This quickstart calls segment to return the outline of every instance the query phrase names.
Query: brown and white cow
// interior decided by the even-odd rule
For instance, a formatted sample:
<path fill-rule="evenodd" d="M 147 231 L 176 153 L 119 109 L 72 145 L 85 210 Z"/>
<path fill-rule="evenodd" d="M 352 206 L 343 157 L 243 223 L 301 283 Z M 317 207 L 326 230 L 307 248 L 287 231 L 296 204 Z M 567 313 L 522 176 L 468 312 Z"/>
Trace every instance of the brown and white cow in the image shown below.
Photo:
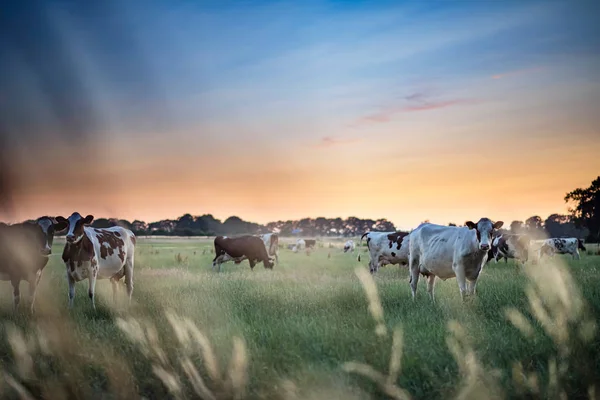
<path fill-rule="evenodd" d="M 228 259 L 233 259 L 238 263 L 244 259 L 248 259 L 252 271 L 257 262 L 263 262 L 264 267 L 272 269 L 274 264 L 270 261 L 264 241 L 260 237 L 249 235 L 229 238 L 225 236 L 218 236 L 214 239 L 215 257 L 212 264 L 213 271 L 216 265 L 220 273 L 222 263 Z"/>
<path fill-rule="evenodd" d="M 397 231 L 395 232 L 368 232 L 362 235 L 359 244 L 359 248 L 362 243 L 363 238 L 367 237 L 367 245 L 370 255 L 369 269 L 371 273 L 377 272 L 380 267 L 389 264 L 398 264 L 405 267 L 408 263 L 408 242 L 409 234 L 406 232 Z M 360 251 L 357 259 L 360 263 Z"/>
<path fill-rule="evenodd" d="M 30 309 L 33 314 L 36 294 L 43 270 L 48 262 L 55 232 L 58 232 L 66 228 L 67 224 L 63 222 L 57 222 L 52 218 L 46 216 L 38 218 L 34 223 L 26 222 L 12 225 L 0 224 L 0 280 L 10 281 L 13 288 L 13 306 L 16 311 L 20 302 L 20 282 L 24 280 L 29 283 Z"/>
<path fill-rule="evenodd" d="M 84 218 L 76 211 L 67 219 L 60 217 L 55 218 L 59 222 L 68 222 L 68 228 L 65 245 L 62 256 L 66 267 L 69 292 L 69 308 L 72 308 L 75 294 L 75 283 L 87 279 L 89 283 L 88 292 L 93 308 L 95 309 L 95 287 L 97 279 L 110 279 L 113 289 L 113 299 L 116 303 L 117 284 L 124 275 L 130 304 L 133 290 L 133 273 L 136 238 L 132 231 L 118 226 L 107 228 L 93 228 L 89 226 L 94 218 L 91 214 Z"/>
<path fill-rule="evenodd" d="M 275 260 L 275 264 L 278 265 L 279 247 L 279 239 L 277 233 L 268 233 L 257 236 L 263 241 L 268 254 L 271 259 L 272 256 Z M 226 254 L 220 260 L 221 264 L 222 263 L 233 261 L 238 264 L 247 259 L 245 256 L 234 258 Z"/>
<path fill-rule="evenodd" d="M 316 246 L 316 240 L 314 239 L 298 239 L 296 245 L 298 250 L 308 249 L 313 248 Z"/>

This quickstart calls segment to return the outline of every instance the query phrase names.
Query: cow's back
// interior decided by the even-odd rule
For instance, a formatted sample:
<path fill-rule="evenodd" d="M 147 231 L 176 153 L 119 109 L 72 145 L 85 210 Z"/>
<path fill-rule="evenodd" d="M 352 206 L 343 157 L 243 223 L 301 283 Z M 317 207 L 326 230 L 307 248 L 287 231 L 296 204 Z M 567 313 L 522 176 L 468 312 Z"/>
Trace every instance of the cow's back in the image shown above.
<path fill-rule="evenodd" d="M 84 232 L 91 242 L 93 246 L 94 252 L 99 269 L 99 277 L 104 278 L 111 277 L 122 269 L 127 259 L 132 259 L 134 255 L 136 241 L 136 237 L 131 230 L 118 226 L 106 228 L 96 228 L 85 226 Z"/>

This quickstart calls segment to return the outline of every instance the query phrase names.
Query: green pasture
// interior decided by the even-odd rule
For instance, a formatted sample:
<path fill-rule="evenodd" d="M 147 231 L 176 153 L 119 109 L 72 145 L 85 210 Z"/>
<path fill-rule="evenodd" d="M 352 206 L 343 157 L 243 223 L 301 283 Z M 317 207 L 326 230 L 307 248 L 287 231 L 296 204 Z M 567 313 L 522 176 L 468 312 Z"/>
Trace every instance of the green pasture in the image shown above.
<path fill-rule="evenodd" d="M 87 293 L 87 280 L 77 284 L 74 310 L 68 311 L 65 269 L 60 259 L 62 244 L 57 241 L 41 282 L 35 318 L 28 315 L 27 285 L 22 283 L 21 311 L 13 315 L 10 283 L 2 282 L 0 301 L 2 324 L 0 347 L 4 380 L 0 387 L 3 398 L 19 398 L 18 391 L 36 398 L 153 398 L 344 399 L 396 398 L 435 399 L 455 398 L 465 394 L 471 398 L 558 398 L 562 392 L 570 398 L 583 398 L 600 394 L 600 340 L 595 325 L 600 313 L 600 257 L 593 254 L 596 247 L 590 244 L 579 262 L 560 255 L 558 266 L 527 265 L 549 275 L 537 274 L 540 296 L 532 296 L 532 280 L 512 262 L 486 265 L 473 298 L 462 304 L 455 279 L 437 282 L 435 304 L 427 296 L 425 279 L 420 281 L 416 302 L 411 298 L 407 269 L 386 265 L 374 278 L 383 313 L 386 335 L 376 335 L 377 313 L 371 313 L 367 292 L 354 270 L 361 265 L 366 268 L 369 254 L 363 253 L 361 264 L 356 261 L 357 252 L 344 254 L 341 249 L 343 241 L 325 242 L 310 254 L 280 248 L 280 264 L 267 271 L 260 262 L 251 272 L 248 262 L 223 264 L 221 274 L 211 271 L 212 241 L 203 239 L 138 239 L 135 260 L 133 303 L 127 310 L 123 283 L 118 304 L 114 308 L 110 282 L 97 281 L 97 311 L 93 313 Z M 387 377 L 393 352 L 400 361 L 397 377 L 380 382 L 371 368 Z M 565 270 L 574 282 L 574 289 L 563 278 Z M 191 322 L 201 334 L 194 336 Z M 506 317 L 512 308 L 513 323 Z M 215 350 L 213 360 L 207 346 Z"/>

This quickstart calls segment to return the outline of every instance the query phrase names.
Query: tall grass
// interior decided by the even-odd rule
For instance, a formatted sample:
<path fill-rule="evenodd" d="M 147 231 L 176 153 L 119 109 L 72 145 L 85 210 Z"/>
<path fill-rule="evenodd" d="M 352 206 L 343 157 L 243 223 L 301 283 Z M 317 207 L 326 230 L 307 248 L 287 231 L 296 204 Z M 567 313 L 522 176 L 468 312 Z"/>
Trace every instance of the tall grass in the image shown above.
<path fill-rule="evenodd" d="M 377 398 L 410 399 L 598 398 L 600 358 L 597 316 L 600 311 L 600 257 L 583 255 L 579 262 L 561 256 L 516 273 L 512 264 L 488 264 L 484 270 L 474 301 L 462 304 L 455 279 L 438 283 L 436 304 L 423 295 L 412 301 L 406 271 L 395 266 L 385 267 L 374 277 L 356 263 L 355 255 L 318 248 L 308 257 L 282 249 L 280 265 L 270 272 L 259 265 L 251 272 L 246 262 L 225 264 L 221 274 L 211 272 L 207 243 L 139 243 L 134 276 L 135 288 L 132 308 L 127 309 L 123 294 L 118 304 L 113 305 L 110 285 L 106 280 L 97 282 L 98 311 L 93 313 L 87 297 L 87 282 L 78 283 L 74 309 L 68 312 L 64 267 L 55 255 L 43 275 L 35 317 L 26 313 L 26 295 L 19 313 L 12 314 L 9 283 L 0 295 L 1 350 L 0 392 L 3 398 L 93 399 L 120 398 L 286 399 Z M 52 250 L 60 255 L 59 245 Z"/>

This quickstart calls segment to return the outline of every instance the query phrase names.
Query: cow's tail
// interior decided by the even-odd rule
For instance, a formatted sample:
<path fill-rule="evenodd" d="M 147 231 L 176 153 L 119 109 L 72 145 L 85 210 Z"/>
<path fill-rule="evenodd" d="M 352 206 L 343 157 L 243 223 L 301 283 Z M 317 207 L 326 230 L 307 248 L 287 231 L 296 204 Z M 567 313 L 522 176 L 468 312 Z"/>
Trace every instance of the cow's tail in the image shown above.
<path fill-rule="evenodd" d="M 363 238 L 369 234 L 371 232 L 365 232 L 361 237 L 359 243 L 358 255 L 357 260 L 359 263 L 361 260 L 360 253 L 360 249 L 362 246 L 362 242 Z"/>

